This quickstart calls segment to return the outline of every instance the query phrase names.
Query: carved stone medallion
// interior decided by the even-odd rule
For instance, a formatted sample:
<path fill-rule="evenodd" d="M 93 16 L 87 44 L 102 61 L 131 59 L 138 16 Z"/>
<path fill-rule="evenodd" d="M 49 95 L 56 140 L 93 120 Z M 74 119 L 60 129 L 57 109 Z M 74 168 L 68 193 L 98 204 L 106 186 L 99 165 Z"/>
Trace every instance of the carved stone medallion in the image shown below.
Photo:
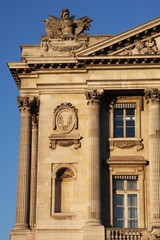
<path fill-rule="evenodd" d="M 73 129 L 77 129 L 78 127 L 78 118 L 77 114 L 78 110 L 70 103 L 62 103 L 61 105 L 57 106 L 57 107 L 54 111 L 54 118 L 53 125 L 53 129 L 56 130 L 56 129 L 60 131 L 60 132 L 67 133 L 71 132 Z"/>
<path fill-rule="evenodd" d="M 63 104 L 57 106 L 54 111 L 53 122 L 53 130 L 55 130 L 56 131 L 49 136 L 50 142 L 49 147 L 52 149 L 56 149 L 56 145 L 58 145 L 64 147 L 68 147 L 74 145 L 74 148 L 77 149 L 81 147 L 80 139 L 81 141 L 82 137 L 77 132 L 73 132 L 74 128 L 76 131 L 78 128 L 78 110 L 70 103 L 61 103 Z"/>

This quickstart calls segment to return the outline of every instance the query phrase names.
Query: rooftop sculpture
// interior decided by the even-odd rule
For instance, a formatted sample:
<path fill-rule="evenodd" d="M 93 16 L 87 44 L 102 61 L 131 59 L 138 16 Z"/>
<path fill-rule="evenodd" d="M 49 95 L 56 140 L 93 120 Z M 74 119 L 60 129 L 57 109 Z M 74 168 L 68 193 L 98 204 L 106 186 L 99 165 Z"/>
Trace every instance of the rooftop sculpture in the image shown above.
<path fill-rule="evenodd" d="M 86 16 L 79 18 L 76 20 L 74 20 L 75 16 L 75 15 L 70 16 L 69 10 L 66 8 L 65 8 L 61 10 L 61 18 L 58 18 L 54 16 L 50 15 L 48 19 L 42 21 L 46 26 L 47 37 L 52 39 L 55 38 L 59 38 L 68 39 L 75 38 L 75 36 L 79 35 L 85 32 L 83 31 L 85 30 L 89 30 L 90 26 L 90 22 L 94 21 L 90 18 Z"/>

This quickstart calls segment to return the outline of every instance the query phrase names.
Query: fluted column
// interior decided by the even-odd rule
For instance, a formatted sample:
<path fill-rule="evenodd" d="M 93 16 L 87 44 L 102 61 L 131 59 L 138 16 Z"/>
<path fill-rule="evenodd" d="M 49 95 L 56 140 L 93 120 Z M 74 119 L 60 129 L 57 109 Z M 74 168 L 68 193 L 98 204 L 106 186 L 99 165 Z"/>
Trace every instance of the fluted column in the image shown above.
<path fill-rule="evenodd" d="M 90 153 L 90 157 L 89 161 L 90 167 L 89 165 L 90 174 L 90 178 L 89 205 L 90 205 L 89 218 L 87 224 L 92 225 L 99 225 L 101 224 L 100 219 L 100 138 L 100 126 L 99 113 L 100 105 L 102 97 L 102 92 L 96 91 L 98 90 L 94 90 L 92 91 L 87 91 L 85 92 L 86 98 L 88 101 L 87 103 L 89 108 L 89 127 Z"/>
<path fill-rule="evenodd" d="M 30 187 L 30 169 L 31 147 L 31 111 L 34 104 L 34 100 L 30 100 L 29 97 L 24 96 L 26 97 L 18 97 L 17 102 L 18 100 L 18 106 L 20 111 L 21 117 L 20 138 L 19 155 L 18 176 L 18 186 L 17 193 L 16 214 L 16 222 L 14 228 L 15 229 L 25 229 L 29 228 L 29 209 Z"/>
<path fill-rule="evenodd" d="M 34 108 L 34 113 L 32 116 L 32 133 L 31 150 L 32 148 L 31 157 L 31 176 L 30 193 L 30 225 L 32 229 L 34 228 L 36 221 L 36 199 L 37 181 L 37 164 L 38 146 L 38 113 L 39 107 L 38 109 L 39 103 L 35 109 Z"/>
<path fill-rule="evenodd" d="M 150 89 L 145 91 L 145 98 L 146 98 L 149 105 L 149 155 L 150 175 L 150 224 L 152 228 L 160 226 L 160 90 L 156 89 Z"/>

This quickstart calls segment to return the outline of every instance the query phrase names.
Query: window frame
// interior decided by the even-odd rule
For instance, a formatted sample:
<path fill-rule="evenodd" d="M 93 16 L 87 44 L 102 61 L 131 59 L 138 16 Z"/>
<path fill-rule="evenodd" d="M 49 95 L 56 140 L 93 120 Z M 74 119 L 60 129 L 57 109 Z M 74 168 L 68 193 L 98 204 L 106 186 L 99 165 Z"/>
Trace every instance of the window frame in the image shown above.
<path fill-rule="evenodd" d="M 127 138 L 135 137 L 136 133 L 136 108 L 114 108 L 114 138 L 120 138 L 116 133 L 116 127 L 118 128 L 118 127 L 122 129 L 122 135 L 124 135 L 120 137 L 125 138 L 129 137 Z M 122 118 L 119 117 L 119 120 L 120 118 L 122 122 L 122 126 L 118 125 L 116 126 L 116 119 L 118 115 L 118 113 L 116 116 L 116 112 L 117 110 L 121 110 L 122 112 L 121 114 Z M 131 120 L 134 122 L 134 126 L 127 126 L 127 117 L 129 117 L 129 116 L 135 119 L 133 120 L 135 121 Z M 127 131 L 130 128 L 134 129 L 134 133 L 133 135 L 135 136 L 127 136 Z M 134 114 L 131 115 L 127 114 L 127 110 L 129 109 L 130 110 L 134 110 Z"/>
<path fill-rule="evenodd" d="M 113 151 L 115 147 L 122 148 L 126 148 L 137 147 L 137 150 L 142 150 L 143 148 L 143 142 L 142 144 L 143 139 L 141 137 L 141 112 L 143 109 L 143 97 L 141 96 L 117 96 L 116 99 L 110 99 L 109 110 L 109 150 Z M 114 137 L 114 105 L 117 104 L 128 104 L 126 103 L 133 105 L 131 104 L 135 104 L 136 108 L 135 109 L 135 136 L 133 137 Z"/>
<path fill-rule="evenodd" d="M 149 209 L 148 210 L 147 194 L 146 183 L 147 185 L 146 166 L 148 165 L 148 161 L 143 158 L 144 157 L 138 156 L 110 156 L 109 160 L 108 158 L 107 160 L 107 164 L 109 169 L 110 181 L 110 193 L 109 191 L 110 197 L 110 224 L 113 228 L 113 187 L 114 189 L 113 182 L 113 177 L 117 176 L 138 176 L 138 187 L 139 191 L 138 204 L 139 210 L 138 208 L 139 218 L 139 223 L 138 228 L 146 228 L 147 224 L 147 220 Z"/>
<path fill-rule="evenodd" d="M 124 188 L 122 189 L 115 189 L 113 188 L 113 227 L 120 228 L 121 228 L 114 225 L 115 217 L 115 196 L 118 195 L 122 195 L 124 200 L 122 207 L 124 210 L 124 218 L 122 218 L 120 219 L 124 221 L 124 227 L 122 228 L 138 228 L 139 224 L 139 203 L 138 205 L 139 199 L 139 183 L 138 179 L 131 181 L 136 181 L 137 183 L 137 188 L 135 189 L 127 189 L 127 182 L 131 180 L 129 179 L 123 179 L 124 183 Z M 132 194 L 133 194 L 137 196 L 136 206 L 131 206 L 137 209 L 137 218 L 133 218 L 129 218 L 128 213 L 129 215 L 128 208 L 129 210 L 128 200 L 128 196 Z M 137 221 L 137 226 L 131 227 L 128 226 L 128 223 L 130 219 L 134 220 L 132 221 Z M 113 187 L 114 186 L 114 181 L 119 180 L 117 179 L 112 179 L 113 183 Z"/>

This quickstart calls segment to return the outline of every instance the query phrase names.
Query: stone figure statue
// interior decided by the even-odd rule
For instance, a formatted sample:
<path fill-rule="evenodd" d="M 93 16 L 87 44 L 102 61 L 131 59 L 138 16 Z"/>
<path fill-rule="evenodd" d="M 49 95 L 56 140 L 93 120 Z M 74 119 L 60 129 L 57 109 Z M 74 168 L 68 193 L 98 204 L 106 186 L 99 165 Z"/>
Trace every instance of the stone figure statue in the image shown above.
<path fill-rule="evenodd" d="M 85 30 L 89 30 L 90 26 L 90 22 L 92 22 L 92 19 L 86 16 L 83 17 L 76 20 L 74 20 L 75 16 L 70 16 L 69 10 L 66 8 L 65 8 L 61 10 L 61 18 L 58 18 L 54 16 L 50 15 L 48 19 L 42 21 L 46 26 L 46 31 L 49 38 L 54 38 L 63 37 L 65 36 L 70 38 L 71 37 L 82 34 L 84 31 Z"/>

